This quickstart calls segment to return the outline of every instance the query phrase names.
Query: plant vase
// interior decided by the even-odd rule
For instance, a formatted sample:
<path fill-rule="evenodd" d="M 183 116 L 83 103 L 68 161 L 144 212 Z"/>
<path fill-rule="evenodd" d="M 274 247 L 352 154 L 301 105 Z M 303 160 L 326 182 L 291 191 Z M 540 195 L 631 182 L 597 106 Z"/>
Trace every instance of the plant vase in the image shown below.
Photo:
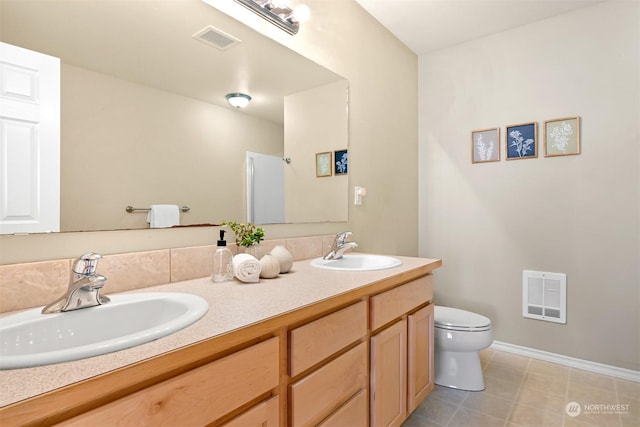
<path fill-rule="evenodd" d="M 263 246 L 259 243 L 256 243 L 249 246 L 243 246 L 244 252 L 245 253 L 252 255 L 254 257 L 259 260 L 265 255 L 266 251 L 265 251 Z"/>

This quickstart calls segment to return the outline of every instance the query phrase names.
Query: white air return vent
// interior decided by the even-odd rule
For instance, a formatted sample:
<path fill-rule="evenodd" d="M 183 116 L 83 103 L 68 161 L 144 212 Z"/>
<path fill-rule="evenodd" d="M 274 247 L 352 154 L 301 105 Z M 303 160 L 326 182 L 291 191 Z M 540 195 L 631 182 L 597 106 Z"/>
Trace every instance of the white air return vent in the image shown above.
<path fill-rule="evenodd" d="M 197 33 L 193 35 L 193 39 L 194 38 L 216 48 L 221 50 L 225 50 L 230 48 L 235 45 L 240 43 L 242 41 L 212 26 L 208 26 L 203 29 Z"/>
<path fill-rule="evenodd" d="M 524 317 L 553 322 L 566 324 L 566 274 L 531 271 L 524 270 L 523 273 L 523 283 L 522 296 L 523 302 L 522 315 Z"/>

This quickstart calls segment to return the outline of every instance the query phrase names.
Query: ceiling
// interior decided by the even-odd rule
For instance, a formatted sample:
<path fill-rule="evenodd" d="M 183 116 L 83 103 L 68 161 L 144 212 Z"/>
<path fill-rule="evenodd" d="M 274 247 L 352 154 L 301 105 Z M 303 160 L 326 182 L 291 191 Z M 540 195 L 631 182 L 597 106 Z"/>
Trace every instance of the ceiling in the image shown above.
<path fill-rule="evenodd" d="M 56 0 L 0 0 L 0 39 L 5 42 L 58 57 L 66 64 L 80 67 L 231 109 L 225 98 L 226 93 L 241 92 L 251 94 L 251 105 L 242 112 L 278 123 L 283 123 L 284 96 L 340 80 L 341 77 L 286 47 L 262 35 L 215 8 L 199 0 L 141 1 L 104 0 L 96 1 Z M 241 42 L 225 50 L 221 50 L 192 37 L 210 25 Z"/>
<path fill-rule="evenodd" d="M 524 25 L 596 3 L 605 0 L 355 0 L 408 47 L 418 55 Z"/>

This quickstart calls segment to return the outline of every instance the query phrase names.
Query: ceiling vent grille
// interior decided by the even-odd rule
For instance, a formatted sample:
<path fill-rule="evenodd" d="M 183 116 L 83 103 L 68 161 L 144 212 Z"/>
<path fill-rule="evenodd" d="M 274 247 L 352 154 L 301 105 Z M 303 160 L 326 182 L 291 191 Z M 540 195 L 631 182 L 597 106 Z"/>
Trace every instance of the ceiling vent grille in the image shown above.
<path fill-rule="evenodd" d="M 238 44 L 242 41 L 212 26 L 208 26 L 193 35 L 193 39 L 194 38 L 218 49 L 222 50 L 226 50 Z"/>
<path fill-rule="evenodd" d="M 523 317 L 530 318 L 552 322 L 566 324 L 566 274 L 530 271 L 525 270 L 523 273 L 523 288 L 522 292 L 523 302 L 522 313 Z"/>

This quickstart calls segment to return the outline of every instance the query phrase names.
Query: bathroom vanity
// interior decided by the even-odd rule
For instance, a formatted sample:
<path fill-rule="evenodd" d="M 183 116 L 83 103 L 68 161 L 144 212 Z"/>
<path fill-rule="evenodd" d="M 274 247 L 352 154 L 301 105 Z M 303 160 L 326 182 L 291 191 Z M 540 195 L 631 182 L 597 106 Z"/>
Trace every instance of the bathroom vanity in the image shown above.
<path fill-rule="evenodd" d="M 153 342 L 117 352 L 78 361 L 40 367 L 0 372 L 0 382 L 11 385 L 11 396 L 4 389 L 0 419 L 1 425 L 169 425 L 286 426 L 320 425 L 325 426 L 399 426 L 433 388 L 433 270 L 441 265 L 441 260 L 399 257 L 403 264 L 399 267 L 385 270 L 358 272 L 320 270 L 309 265 L 309 260 L 295 262 L 291 272 L 256 284 L 214 283 L 205 278 L 146 288 L 139 292 L 186 292 L 201 296 L 209 302 L 209 311 L 200 321 L 177 333 Z"/>

